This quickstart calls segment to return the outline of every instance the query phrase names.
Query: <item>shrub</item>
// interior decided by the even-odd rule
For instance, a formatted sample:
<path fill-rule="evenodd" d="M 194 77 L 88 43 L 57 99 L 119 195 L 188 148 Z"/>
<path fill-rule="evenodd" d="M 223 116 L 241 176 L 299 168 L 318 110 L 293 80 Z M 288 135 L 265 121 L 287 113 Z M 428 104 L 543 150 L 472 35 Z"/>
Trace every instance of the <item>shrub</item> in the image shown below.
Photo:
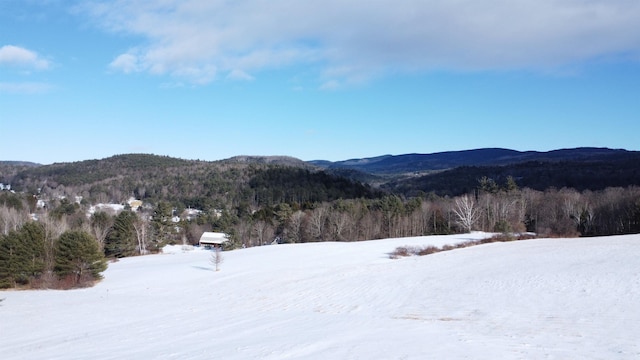
<path fill-rule="evenodd" d="M 448 251 L 456 249 L 460 249 L 473 246 L 497 242 L 505 242 L 510 241 L 531 239 L 537 237 L 534 235 L 529 233 L 517 234 L 508 234 L 497 234 L 491 237 L 478 240 L 463 242 L 453 245 L 446 244 L 440 248 L 432 245 L 428 245 L 421 248 L 404 246 L 402 247 L 397 247 L 390 255 L 390 259 L 397 259 L 401 257 L 405 257 L 415 255 L 424 256 L 444 251 Z"/>
<path fill-rule="evenodd" d="M 512 234 L 508 233 L 502 233 L 494 235 L 490 238 L 488 239 L 493 240 L 490 242 L 507 242 L 512 241 L 516 239 Z"/>
<path fill-rule="evenodd" d="M 411 256 L 413 255 L 413 251 L 408 247 L 404 246 L 405 247 L 398 247 L 391 253 L 390 254 L 390 258 L 395 259 L 397 259 L 401 257 L 406 257 Z"/>
<path fill-rule="evenodd" d="M 421 256 L 428 255 L 442 251 L 443 250 L 439 248 L 434 246 L 427 246 L 417 251 L 417 255 Z"/>
<path fill-rule="evenodd" d="M 497 221 L 494 226 L 494 232 L 496 232 L 507 233 L 512 231 L 511 225 L 505 220 L 499 220 L 501 221 Z"/>

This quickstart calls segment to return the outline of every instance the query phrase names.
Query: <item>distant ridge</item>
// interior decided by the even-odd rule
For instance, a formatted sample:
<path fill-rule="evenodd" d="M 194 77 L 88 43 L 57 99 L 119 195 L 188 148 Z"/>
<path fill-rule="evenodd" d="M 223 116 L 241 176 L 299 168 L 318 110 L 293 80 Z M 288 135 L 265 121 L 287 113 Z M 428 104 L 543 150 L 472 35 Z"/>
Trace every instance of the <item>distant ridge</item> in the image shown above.
<path fill-rule="evenodd" d="M 301 167 L 306 167 L 310 165 L 306 162 L 297 158 L 289 156 L 261 156 L 239 155 L 241 156 L 236 156 L 220 161 L 223 162 L 246 163 L 255 163 L 277 165 L 281 165 Z"/>
<path fill-rule="evenodd" d="M 41 164 L 31 162 L 23 161 L 0 161 L 0 166 L 10 166 L 29 167 L 34 167 L 41 166 Z"/>
<path fill-rule="evenodd" d="M 122 154 L 103 159 L 45 165 L 16 161 L 0 161 L 0 182 L 13 185 L 17 189 L 30 187 L 35 188 L 44 183 L 54 186 L 112 186 L 122 188 L 126 191 L 158 195 L 169 186 L 188 190 L 193 203 L 209 198 L 222 189 L 234 188 L 246 183 L 255 175 L 254 171 L 272 169 L 269 186 L 281 187 L 289 183 L 292 177 L 300 179 L 315 173 L 317 180 L 324 177 L 317 172 L 325 172 L 333 184 L 340 182 L 336 178 L 354 180 L 380 190 L 409 197 L 429 193 L 454 196 L 471 191 L 477 187 L 479 178 L 489 178 L 502 185 L 510 177 L 520 186 L 540 190 L 566 187 L 581 190 L 598 190 L 610 187 L 640 186 L 640 152 L 605 148 L 584 147 L 543 152 L 533 151 L 519 151 L 500 148 L 490 148 L 422 154 L 384 155 L 375 157 L 334 162 L 321 160 L 306 162 L 290 156 L 239 156 L 217 161 L 188 160 L 148 154 Z M 307 171 L 296 172 L 295 168 Z"/>
<path fill-rule="evenodd" d="M 629 156 L 640 155 L 639 151 L 593 147 L 581 147 L 554 150 L 545 152 L 535 151 L 520 151 L 502 148 L 488 148 L 430 153 L 426 154 L 414 153 L 395 155 L 383 155 L 366 158 L 355 158 L 338 161 L 319 160 L 305 161 L 289 156 L 238 155 L 227 159 L 212 161 L 189 160 L 150 154 L 121 154 L 98 160 L 86 160 L 69 163 L 57 163 L 46 165 L 25 161 L 0 161 L 0 166 L 29 167 L 51 166 L 57 167 L 74 164 L 90 165 L 108 163 L 114 163 L 118 166 L 156 166 L 160 165 L 181 166 L 193 163 L 208 163 L 212 162 L 233 163 L 253 163 L 305 167 L 311 166 L 323 169 L 358 171 L 374 175 L 381 175 L 400 174 L 410 172 L 425 172 L 446 170 L 462 166 L 489 166 L 513 164 L 531 161 L 554 161 L 605 160 L 611 157 Z"/>
<path fill-rule="evenodd" d="M 616 149 L 589 147 L 562 149 L 544 152 L 532 151 L 523 152 L 514 150 L 499 148 L 486 148 L 470 150 L 441 152 L 429 154 L 417 154 L 387 155 L 370 158 L 345 160 L 336 162 L 322 161 L 310 161 L 314 165 L 328 169 L 350 169 L 378 175 L 386 175 L 413 172 L 424 172 L 445 170 L 463 166 L 486 166 L 505 165 L 533 161 L 565 161 L 594 160 L 638 154 L 638 152 Z"/>

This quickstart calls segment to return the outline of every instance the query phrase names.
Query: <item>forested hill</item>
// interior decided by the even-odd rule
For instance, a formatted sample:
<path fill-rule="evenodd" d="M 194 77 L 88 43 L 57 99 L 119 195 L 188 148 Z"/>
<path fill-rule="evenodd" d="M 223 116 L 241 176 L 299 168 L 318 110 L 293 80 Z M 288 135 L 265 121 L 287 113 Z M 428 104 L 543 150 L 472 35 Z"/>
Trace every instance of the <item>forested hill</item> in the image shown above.
<path fill-rule="evenodd" d="M 573 188 L 579 190 L 600 190 L 609 187 L 640 186 L 640 152 L 605 148 L 579 148 L 540 152 L 490 148 L 483 149 L 427 154 L 386 155 L 377 157 L 336 162 L 320 161 L 307 162 L 287 156 L 239 156 L 219 161 L 186 160 L 146 154 L 126 154 L 103 159 L 40 166 L 34 163 L 0 162 L 0 183 L 11 184 L 14 190 L 36 193 L 42 189 L 57 192 L 76 193 L 91 201 L 121 201 L 131 196 L 144 200 L 168 200 L 199 208 L 245 203 L 311 202 L 340 198 L 379 197 L 378 188 L 390 193 L 411 197 L 424 193 L 455 196 L 477 189 L 479 179 L 487 178 L 503 185 L 507 178 L 514 179 L 518 186 L 541 190 L 549 188 Z"/>
<path fill-rule="evenodd" d="M 84 185 L 119 177 L 139 173 L 148 173 L 165 172 L 179 168 L 196 167 L 202 162 L 178 159 L 170 157 L 145 154 L 127 154 L 114 156 L 100 160 L 89 160 L 70 163 L 57 163 L 29 168 L 19 173 L 12 181 L 16 185 L 32 184 L 37 179 L 43 181 L 52 182 L 66 186 Z"/>
<path fill-rule="evenodd" d="M 424 172 L 446 170 L 464 166 L 488 166 L 505 165 L 529 162 L 533 161 L 552 162 L 564 161 L 569 162 L 578 162 L 599 160 L 603 161 L 638 156 L 638 152 L 616 149 L 585 147 L 584 148 L 562 149 L 545 152 L 531 151 L 522 152 L 513 150 L 498 148 L 489 148 L 470 150 L 442 152 L 427 154 L 417 154 L 387 155 L 369 158 L 347 160 L 334 162 L 322 161 L 311 161 L 311 163 L 324 168 L 333 169 L 351 169 L 371 174 L 388 175 L 417 172 Z"/>
<path fill-rule="evenodd" d="M 611 187 L 640 186 L 640 152 L 605 148 L 584 148 L 564 149 L 545 152 L 526 151 L 522 152 L 507 149 L 492 148 L 427 154 L 409 154 L 394 156 L 388 155 L 371 158 L 346 160 L 338 162 L 317 161 L 311 162 L 332 172 L 377 185 L 388 192 L 410 197 L 426 193 L 432 193 L 443 196 L 455 196 L 474 191 L 478 186 L 480 179 L 487 178 L 500 185 L 504 185 L 509 177 L 514 180 L 518 186 L 539 190 L 569 188 L 580 190 L 600 190 Z"/>
<path fill-rule="evenodd" d="M 87 203 L 112 202 L 121 203 L 130 197 L 152 202 L 169 201 L 180 205 L 202 209 L 237 207 L 243 204 L 268 205 L 284 202 L 309 203 L 341 199 L 378 197 L 379 193 L 369 186 L 353 180 L 323 172 L 299 160 L 287 157 L 238 157 L 214 162 L 178 159 L 169 157 L 144 154 L 126 154 L 103 159 L 20 168 L 19 171 L 0 164 L 0 181 L 12 185 L 13 189 L 33 194 L 44 192 L 50 195 L 80 195 Z"/>
<path fill-rule="evenodd" d="M 640 152 L 588 148 L 542 153 L 540 159 L 521 161 L 534 155 L 499 149 L 486 149 L 446 155 L 436 162 L 440 167 L 454 166 L 445 170 L 407 171 L 406 162 L 385 174 L 371 174 L 356 168 L 321 168 L 290 157 L 241 156 L 221 161 L 186 160 L 145 154 L 119 155 L 104 159 L 38 166 L 0 164 L 0 183 L 12 185 L 0 192 L 0 210 L 10 222 L 20 210 L 24 219 L 31 219 L 27 210 L 45 213 L 74 228 L 86 225 L 92 205 L 111 203 L 128 204 L 131 197 L 141 200 L 143 205 L 133 214 L 142 221 L 171 219 L 174 214 L 186 215 L 188 208 L 202 210 L 195 222 L 181 222 L 184 232 L 176 233 L 174 224 L 155 224 L 153 241 L 179 243 L 186 236 L 193 244 L 204 231 L 216 230 L 230 233 L 238 244 L 253 246 L 272 242 L 276 239 L 291 242 L 334 240 L 359 240 L 398 236 L 413 236 L 460 231 L 462 226 L 455 222 L 454 205 L 468 193 L 483 199 L 482 221 L 476 224 L 481 231 L 529 231 L 560 236 L 618 234 L 640 232 Z M 374 159 L 353 160 L 355 164 L 386 163 L 393 169 L 393 158 L 384 156 Z M 498 214 L 494 211 L 499 204 L 511 204 L 508 212 Z M 416 155 L 408 155 L 397 159 L 404 161 Z M 466 162 L 473 165 L 453 166 Z"/>
<path fill-rule="evenodd" d="M 478 188 L 480 179 L 489 179 L 499 187 L 504 187 L 509 179 L 515 180 L 516 185 L 522 188 L 528 188 L 542 191 L 553 188 L 558 189 L 569 188 L 581 191 L 587 190 L 596 191 L 614 187 L 640 186 L 640 154 L 617 157 L 602 160 L 544 161 L 532 161 L 501 166 L 464 166 L 420 176 L 408 177 L 389 181 L 382 186 L 385 190 L 410 197 L 423 193 L 432 193 L 442 196 L 455 196 L 472 192 Z"/>

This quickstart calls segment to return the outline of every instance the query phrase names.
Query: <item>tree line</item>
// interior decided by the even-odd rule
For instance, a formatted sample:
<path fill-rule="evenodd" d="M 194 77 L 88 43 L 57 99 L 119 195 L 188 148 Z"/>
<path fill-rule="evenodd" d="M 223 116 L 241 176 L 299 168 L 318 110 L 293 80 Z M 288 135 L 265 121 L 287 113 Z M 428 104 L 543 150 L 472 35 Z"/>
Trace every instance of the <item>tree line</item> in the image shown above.
<path fill-rule="evenodd" d="M 520 189 L 511 177 L 501 186 L 491 179 L 481 178 L 476 189 L 469 193 L 456 197 L 439 196 L 432 194 L 410 198 L 390 194 L 369 198 L 362 197 L 347 199 L 339 198 L 328 201 L 276 201 L 269 197 L 261 206 L 254 203 L 249 206 L 245 204 L 217 209 L 211 208 L 188 220 L 183 215 L 180 221 L 174 222 L 175 217 L 187 209 L 167 201 L 160 201 L 153 206 L 135 211 L 128 209 L 118 213 L 99 211 L 88 217 L 82 205 L 61 199 L 53 208 L 46 210 L 47 217 L 62 224 L 64 228 L 83 230 L 93 236 L 106 257 L 119 257 L 158 251 L 165 244 L 196 244 L 203 231 L 222 231 L 231 235 L 233 246 L 254 246 L 277 242 L 352 241 L 382 238 L 454 233 L 475 230 L 491 232 L 533 232 L 545 237 L 610 235 L 640 232 L 640 191 L 638 187 L 610 188 L 598 191 L 579 191 L 567 188 L 542 190 Z M 7 199 L 0 203 L 0 223 L 2 232 L 17 231 L 28 216 L 28 200 Z M 284 193 L 281 199 L 293 199 Z"/>
<path fill-rule="evenodd" d="M 107 262 L 96 241 L 90 234 L 80 230 L 70 230 L 57 234 L 57 224 L 47 221 L 40 222 L 28 221 L 16 230 L 12 230 L 0 236 L 0 288 L 14 288 L 18 287 L 41 288 L 57 288 L 66 289 L 76 287 L 90 286 L 94 281 L 101 279 L 101 274 L 107 267 Z"/>
<path fill-rule="evenodd" d="M 99 278 L 99 274 L 80 267 L 70 273 L 61 270 L 55 254 L 66 254 L 63 250 L 74 238 L 77 243 L 93 241 L 101 258 L 117 258 L 159 252 L 166 244 L 196 244 L 203 231 L 221 231 L 230 235 L 229 247 L 248 247 L 268 244 L 325 241 L 356 241 L 382 238 L 445 234 L 477 230 L 489 232 L 532 232 L 545 237 L 591 236 L 636 233 L 640 232 L 640 188 L 633 186 L 578 191 L 572 188 L 552 188 L 538 190 L 527 187 L 521 188 L 514 177 L 508 176 L 496 180 L 483 176 L 475 179 L 476 184 L 457 196 L 420 191 L 411 196 L 376 189 L 370 186 L 338 176 L 296 167 L 243 164 L 220 164 L 214 169 L 208 165 L 188 166 L 188 173 L 177 172 L 178 162 L 168 172 L 149 166 L 145 172 L 132 171 L 129 176 L 118 176 L 86 184 L 62 184 L 50 179 L 35 190 L 36 179 L 25 177 L 21 193 L 0 192 L 0 258 L 4 267 L 0 270 L 0 287 L 23 286 L 48 287 L 81 286 Z M 101 210 L 89 214 L 90 205 L 100 202 L 125 203 L 130 196 L 142 199 L 145 205 L 135 210 L 127 206 L 123 211 Z M 201 210 L 197 216 L 186 217 L 189 208 Z M 37 200 L 48 199 L 46 208 L 37 208 Z M 34 231 L 34 226 L 41 226 L 43 230 Z"/>

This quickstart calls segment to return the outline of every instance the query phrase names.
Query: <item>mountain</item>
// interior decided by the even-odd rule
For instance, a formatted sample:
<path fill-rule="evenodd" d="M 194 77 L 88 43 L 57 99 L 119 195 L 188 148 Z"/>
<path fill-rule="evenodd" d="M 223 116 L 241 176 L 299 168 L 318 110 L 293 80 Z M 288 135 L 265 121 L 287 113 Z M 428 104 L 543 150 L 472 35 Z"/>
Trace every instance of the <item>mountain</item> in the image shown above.
<path fill-rule="evenodd" d="M 7 166 L 26 167 L 34 167 L 41 166 L 41 164 L 31 162 L 23 161 L 0 161 L 0 166 Z"/>
<path fill-rule="evenodd" d="M 219 161 L 184 160 L 170 157 L 145 154 L 124 154 L 98 160 L 89 160 L 70 163 L 59 163 L 28 168 L 0 168 L 0 183 L 10 184 L 15 191 L 25 191 L 32 194 L 44 192 L 54 197 L 67 193 L 82 196 L 88 203 L 109 202 L 121 203 L 131 197 L 150 202 L 169 201 L 188 207 L 202 209 L 239 207 L 249 212 L 249 205 L 266 206 L 294 200 L 299 204 L 321 202 L 343 199 L 379 197 L 381 192 L 353 179 L 321 171 L 316 167 L 294 158 L 279 156 L 241 156 Z"/>
<path fill-rule="evenodd" d="M 505 165 L 533 161 L 578 161 L 604 159 L 638 154 L 639 153 L 620 149 L 584 147 L 583 148 L 563 149 L 545 152 L 531 151 L 523 152 L 500 148 L 487 148 L 470 150 L 441 152 L 429 154 L 417 154 L 387 155 L 369 158 L 344 160 L 335 162 L 323 161 L 310 161 L 315 165 L 327 169 L 350 169 L 378 175 L 395 175 L 405 173 L 419 173 L 451 169 L 462 166 L 486 166 Z"/>
<path fill-rule="evenodd" d="M 326 191 L 331 188 L 351 188 L 344 194 L 361 195 L 365 189 L 352 187 L 346 179 L 388 192 L 410 197 L 425 193 L 454 196 L 477 189 L 479 178 L 489 178 L 501 187 L 511 177 L 518 186 L 542 190 L 552 187 L 558 188 L 569 187 L 579 190 L 598 190 L 610 187 L 640 186 L 640 152 L 618 149 L 583 147 L 542 152 L 491 148 L 423 154 L 385 155 L 373 157 L 332 162 L 323 160 L 305 162 L 296 158 L 285 156 L 238 156 L 218 161 L 186 160 L 146 154 L 123 154 L 104 159 L 38 166 L 32 163 L 0 162 L 0 183 L 12 184 L 15 189 L 28 189 L 32 192 L 44 185 L 55 189 L 58 185 L 79 187 L 90 194 L 101 193 L 110 194 L 108 187 L 114 187 L 125 193 L 140 197 L 180 199 L 187 205 L 196 206 L 204 201 L 233 201 L 234 194 L 243 193 L 243 199 L 247 196 L 247 185 L 253 191 L 268 192 L 267 201 L 278 201 L 276 194 L 286 194 L 293 189 L 302 192 L 304 188 Z"/>
<path fill-rule="evenodd" d="M 455 196 L 466 193 L 472 192 L 479 187 L 479 180 L 483 178 L 490 179 L 499 187 L 504 188 L 509 178 L 514 180 L 518 187 L 529 188 L 542 191 L 551 188 L 572 188 L 580 191 L 587 190 L 596 191 L 611 187 L 617 187 L 640 186 L 640 155 L 636 154 L 617 158 L 550 161 L 530 161 L 505 165 L 483 166 L 463 166 L 438 172 L 415 176 L 392 179 L 380 186 L 385 190 L 394 193 L 402 194 L 409 197 L 424 193 L 433 193 L 443 196 Z"/>
<path fill-rule="evenodd" d="M 287 156 L 249 156 L 243 155 L 241 156 L 237 156 L 227 159 L 221 161 L 227 163 L 243 163 L 248 164 L 253 163 L 262 164 L 277 165 L 297 167 L 310 168 L 314 166 L 302 160 L 293 157 Z"/>
<path fill-rule="evenodd" d="M 422 154 L 387 155 L 369 158 L 333 162 L 323 161 L 314 161 L 310 163 L 323 168 L 327 171 L 371 184 L 388 192 L 410 197 L 426 193 L 432 193 L 443 196 L 455 196 L 472 191 L 478 187 L 480 178 L 490 179 L 500 186 L 505 186 L 508 178 L 515 180 L 517 186 L 541 190 L 552 188 L 573 188 L 579 190 L 601 190 L 608 187 L 640 186 L 640 152 L 618 149 L 583 147 L 582 148 L 562 149 L 545 152 L 531 151 L 523 152 L 499 148 L 490 148 Z"/>

